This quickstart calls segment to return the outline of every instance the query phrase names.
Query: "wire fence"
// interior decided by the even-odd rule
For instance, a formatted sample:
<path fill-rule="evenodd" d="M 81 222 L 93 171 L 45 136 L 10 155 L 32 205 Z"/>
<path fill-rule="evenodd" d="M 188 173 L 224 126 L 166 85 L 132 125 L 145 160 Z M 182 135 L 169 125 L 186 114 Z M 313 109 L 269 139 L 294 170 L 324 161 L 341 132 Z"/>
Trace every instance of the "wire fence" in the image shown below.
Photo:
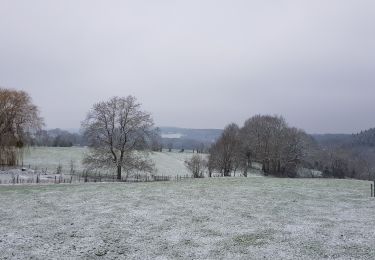
<path fill-rule="evenodd" d="M 73 169 L 68 173 L 63 173 L 59 167 L 51 172 L 48 168 L 43 168 L 33 167 L 30 165 L 20 165 L 16 166 L 0 165 L 0 169 L 4 172 L 9 172 L 6 174 L 2 174 L 0 178 L 0 184 L 65 184 L 87 183 L 98 182 L 155 182 L 178 181 L 194 178 L 190 175 L 178 175 L 174 176 L 164 175 L 159 175 L 142 173 L 126 175 L 119 180 L 115 174 L 104 173 L 94 170 L 84 170 L 77 172 Z"/>

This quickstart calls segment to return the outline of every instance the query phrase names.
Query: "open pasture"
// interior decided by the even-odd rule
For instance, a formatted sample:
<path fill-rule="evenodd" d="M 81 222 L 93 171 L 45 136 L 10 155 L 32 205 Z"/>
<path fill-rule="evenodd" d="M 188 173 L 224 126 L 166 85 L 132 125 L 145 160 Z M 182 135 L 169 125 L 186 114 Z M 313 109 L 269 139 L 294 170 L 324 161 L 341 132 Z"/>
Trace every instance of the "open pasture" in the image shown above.
<path fill-rule="evenodd" d="M 71 185 L 23 186 L 0 186 L 0 256 L 4 259 L 158 259 L 362 259 L 375 259 L 374 239 L 375 235 L 375 200 L 369 195 L 369 182 L 349 180 L 317 179 L 237 178 L 209 178 L 196 180 L 192 179 L 180 182 L 128 183 L 111 183 Z"/>

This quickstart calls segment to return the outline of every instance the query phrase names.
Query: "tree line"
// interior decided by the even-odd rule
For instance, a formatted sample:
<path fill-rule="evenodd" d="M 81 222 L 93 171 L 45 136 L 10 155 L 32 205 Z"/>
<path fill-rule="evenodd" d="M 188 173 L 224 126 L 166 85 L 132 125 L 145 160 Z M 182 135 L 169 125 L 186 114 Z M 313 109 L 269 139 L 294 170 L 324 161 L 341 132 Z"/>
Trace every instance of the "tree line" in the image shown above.
<path fill-rule="evenodd" d="M 122 179 L 125 171 L 125 178 L 130 174 L 136 172 L 154 172 L 154 166 L 149 156 L 150 151 L 160 151 L 163 147 L 158 129 L 154 127 L 153 119 L 150 113 L 142 110 L 141 105 L 134 96 L 120 97 L 114 97 L 109 100 L 99 102 L 93 105 L 82 124 L 82 130 L 83 136 L 74 135 L 61 130 L 42 131 L 43 122 L 38 109 L 32 102 L 31 98 L 26 92 L 0 88 L 0 163 L 10 165 L 18 164 L 24 146 L 28 144 L 60 146 L 69 146 L 80 143 L 89 146 L 89 151 L 82 162 L 89 168 L 99 168 L 116 169 L 118 179 Z M 218 173 L 222 176 L 230 176 L 238 174 L 247 176 L 255 163 L 260 164 L 264 174 L 282 177 L 296 177 L 299 168 L 303 167 L 321 171 L 324 177 L 371 179 L 375 179 L 374 162 L 375 152 L 372 145 L 367 147 L 342 145 L 328 146 L 318 142 L 310 135 L 306 134 L 303 130 L 289 126 L 282 116 L 257 115 L 247 119 L 241 127 L 234 123 L 227 125 L 219 138 L 211 146 L 208 150 L 208 160 L 204 160 L 202 155 L 196 155 L 185 164 L 195 177 L 203 177 L 205 171 L 210 178 L 213 173 Z M 368 131 L 356 138 L 360 143 L 373 137 L 373 131 Z M 196 147 L 196 151 L 202 152 L 203 148 Z"/>
<path fill-rule="evenodd" d="M 319 142 L 312 136 L 307 134 L 302 130 L 288 125 L 282 116 L 257 115 L 247 119 L 242 127 L 232 123 L 227 126 L 218 140 L 211 146 L 207 163 L 208 176 L 212 176 L 212 172 L 218 172 L 223 176 L 232 176 L 238 172 L 246 177 L 254 162 L 261 164 L 264 175 L 271 175 L 281 177 L 297 177 L 299 169 L 306 168 L 320 171 L 322 177 L 331 178 L 351 178 L 371 180 L 375 180 L 375 149 L 370 142 L 363 146 L 363 140 L 370 140 L 375 136 L 374 131 L 370 130 L 353 136 L 350 142 L 346 137 L 343 142 L 335 140 L 334 145 L 329 141 L 325 143 Z"/>

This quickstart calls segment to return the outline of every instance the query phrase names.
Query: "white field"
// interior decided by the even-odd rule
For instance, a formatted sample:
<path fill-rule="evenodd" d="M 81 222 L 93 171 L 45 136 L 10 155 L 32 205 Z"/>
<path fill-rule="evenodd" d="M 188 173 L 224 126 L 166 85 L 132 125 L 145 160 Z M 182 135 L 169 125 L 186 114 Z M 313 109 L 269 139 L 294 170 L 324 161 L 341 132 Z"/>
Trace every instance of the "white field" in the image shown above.
<path fill-rule="evenodd" d="M 73 161 L 76 171 L 82 171 L 84 167 L 82 164 L 82 160 L 85 152 L 87 152 L 87 148 L 81 147 L 58 148 L 46 147 L 31 147 L 25 152 L 24 159 L 24 166 L 26 167 L 30 166 L 33 170 L 36 166 L 38 169 L 47 168 L 49 172 L 55 172 L 59 164 L 62 165 L 64 173 L 69 173 L 71 161 Z M 151 153 L 151 158 L 154 162 L 157 171 L 157 175 L 174 176 L 191 175 L 184 164 L 184 160 L 191 158 L 192 153 L 188 151 L 183 153 L 179 153 L 176 151 L 170 152 L 164 151 L 166 152 L 155 152 Z"/>
<path fill-rule="evenodd" d="M 82 147 L 57 148 L 51 147 L 30 147 L 25 152 L 23 158 L 23 164 L 27 171 L 21 171 L 20 167 L 17 169 L 0 171 L 0 184 L 9 184 L 13 178 L 18 178 L 24 182 L 31 181 L 35 182 L 38 175 L 41 182 L 45 183 L 52 182 L 61 175 L 57 174 L 56 175 L 58 166 L 61 165 L 64 179 L 68 181 L 70 180 L 70 172 L 71 162 L 73 162 L 75 173 L 81 174 L 84 169 L 82 162 L 84 155 L 88 150 L 88 148 Z M 179 153 L 179 150 L 172 150 L 172 152 L 165 151 L 161 152 L 154 152 L 150 153 L 150 156 L 155 165 L 155 170 L 154 175 L 175 177 L 178 176 L 191 176 L 191 174 L 186 167 L 184 162 L 192 157 L 192 151 L 186 151 L 183 153 Z M 251 171 L 249 176 L 256 177 L 262 176 L 261 171 L 254 168 Z M 98 170 L 98 173 L 111 175 L 115 174 L 115 170 Z M 208 155 L 202 154 L 203 158 Z M 79 180 L 75 178 L 73 182 Z M 260 165 L 254 164 L 255 167 Z"/>
<path fill-rule="evenodd" d="M 88 148 L 82 147 L 70 147 L 66 148 L 54 147 L 30 147 L 25 151 L 24 158 L 24 165 L 27 169 L 30 165 L 31 169 L 37 168 L 40 172 L 41 169 L 46 169 L 53 175 L 59 165 L 61 165 L 63 173 L 68 174 L 70 170 L 71 161 L 73 163 L 76 171 L 81 172 L 84 168 L 82 161 L 84 155 L 88 150 Z M 191 175 L 191 174 L 184 165 L 185 160 L 190 159 L 193 154 L 192 151 L 187 150 L 183 153 L 179 153 L 179 150 L 172 150 L 172 152 L 165 151 L 161 152 L 154 152 L 150 153 L 150 156 L 155 165 L 156 175 L 172 176 L 170 177 Z M 299 172 L 300 177 L 320 177 L 322 173 L 321 172 L 302 168 Z M 261 171 L 261 164 L 253 163 L 254 168 L 250 171 L 249 176 L 256 177 L 262 176 Z M 205 157 L 208 156 L 204 154 L 201 156 Z M 1 171 L 0 173 L 0 180 L 1 178 Z"/>
<path fill-rule="evenodd" d="M 179 182 L 130 183 L 113 183 L 70 185 L 13 185 L 0 186 L 0 259 L 7 259 L 274 259 L 375 259 L 375 199 L 369 197 L 369 182 L 349 180 L 310 179 L 244 178 L 209 178 L 196 180 L 192 179 Z"/>

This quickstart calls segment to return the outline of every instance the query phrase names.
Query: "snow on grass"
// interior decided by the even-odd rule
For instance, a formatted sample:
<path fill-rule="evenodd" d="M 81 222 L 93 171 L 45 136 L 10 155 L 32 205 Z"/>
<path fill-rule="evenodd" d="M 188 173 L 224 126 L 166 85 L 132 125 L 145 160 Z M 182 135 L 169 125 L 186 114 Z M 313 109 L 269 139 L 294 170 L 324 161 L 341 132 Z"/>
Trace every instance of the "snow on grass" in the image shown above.
<path fill-rule="evenodd" d="M 77 259 L 268 259 L 375 259 L 374 241 L 375 233 L 375 200 L 369 197 L 369 182 L 346 180 L 314 179 L 240 178 L 209 178 L 196 180 L 192 179 L 179 182 L 147 183 L 130 184 L 122 183 L 108 184 L 60 185 L 38 186 L 0 186 L 0 256 L 4 259 L 54 259 L 58 258 Z"/>
<path fill-rule="evenodd" d="M 73 161 L 74 165 L 76 171 L 81 171 L 85 168 L 82 164 L 82 160 L 85 152 L 87 152 L 87 148 L 81 147 L 58 148 L 46 147 L 30 147 L 26 152 L 24 158 L 24 164 L 26 167 L 30 166 L 33 170 L 36 166 L 38 169 L 47 168 L 49 172 L 55 172 L 59 164 L 61 164 L 64 173 L 69 173 L 71 161 Z M 158 175 L 175 176 L 191 175 L 188 171 L 184 164 L 184 160 L 190 159 L 193 154 L 189 152 L 180 153 L 176 151 L 171 152 L 155 152 L 151 153 L 151 158 L 154 162 Z"/>
<path fill-rule="evenodd" d="M 179 175 L 180 176 L 191 175 L 191 174 L 186 167 L 184 163 L 185 161 L 190 159 L 191 158 L 193 154 L 191 153 L 161 152 L 154 152 L 151 156 L 154 162 L 155 162 L 155 166 L 157 170 L 157 174 L 162 175 L 175 176 Z"/>
<path fill-rule="evenodd" d="M 50 171 L 55 171 L 60 164 L 62 165 L 64 173 L 70 171 L 70 165 L 72 161 L 77 170 L 83 170 L 82 161 L 84 154 L 87 150 L 87 148 L 83 147 L 31 147 L 26 150 L 24 156 L 24 166 L 28 167 L 30 165 L 32 169 L 36 167 L 39 169 L 46 168 Z"/>

